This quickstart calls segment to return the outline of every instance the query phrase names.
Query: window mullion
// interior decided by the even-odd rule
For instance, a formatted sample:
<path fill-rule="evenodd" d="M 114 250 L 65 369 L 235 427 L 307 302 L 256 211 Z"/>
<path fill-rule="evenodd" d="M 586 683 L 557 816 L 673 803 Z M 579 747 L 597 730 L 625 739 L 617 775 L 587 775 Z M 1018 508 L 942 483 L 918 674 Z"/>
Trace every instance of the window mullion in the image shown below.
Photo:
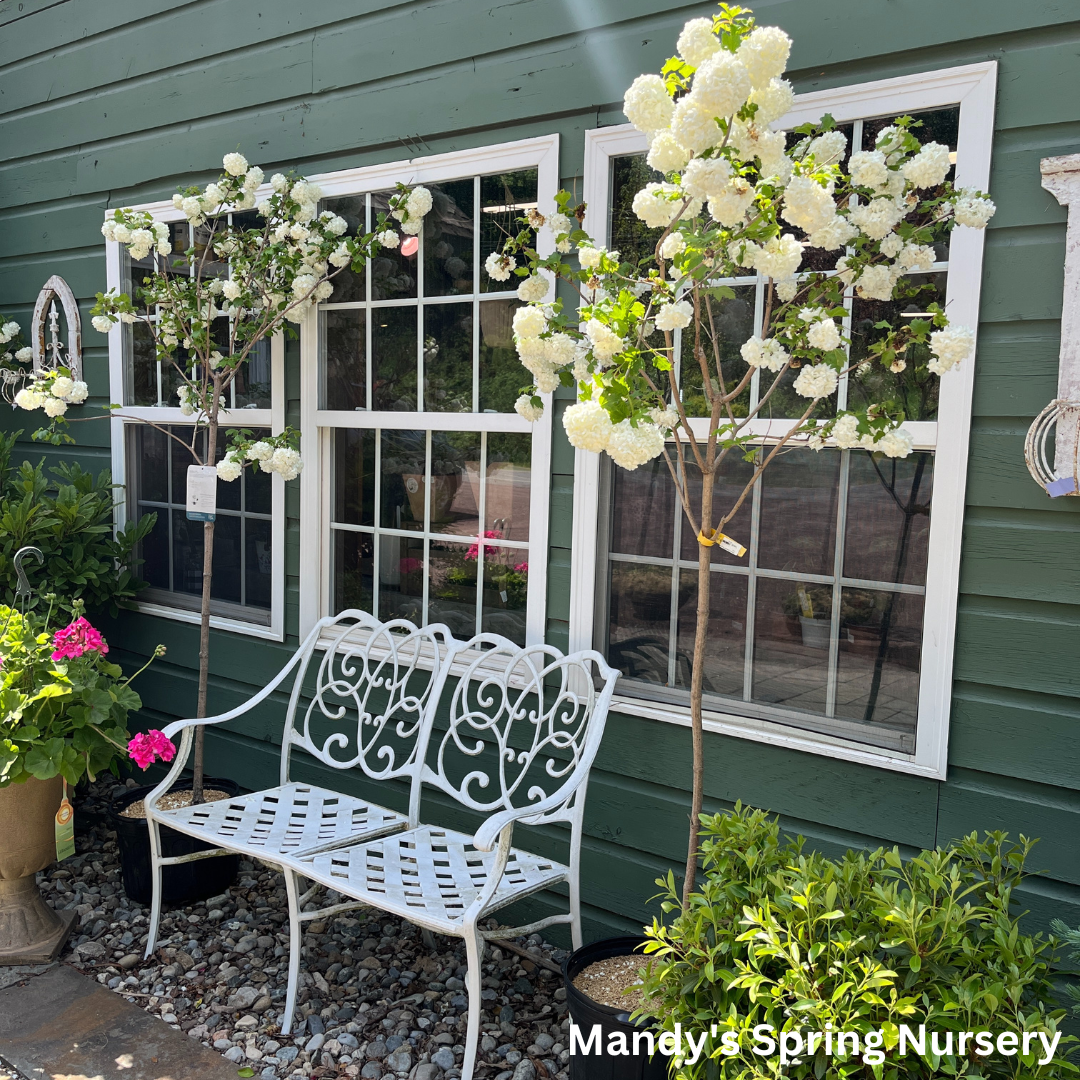
<path fill-rule="evenodd" d="M 476 633 L 482 632 L 484 574 L 486 562 L 484 534 L 486 530 L 486 505 L 488 432 L 481 432 L 481 438 L 478 513 L 477 565 L 476 596 Z"/>
<path fill-rule="evenodd" d="M 473 178 L 474 188 L 473 241 L 473 289 L 472 308 L 473 324 L 472 347 L 472 382 L 473 412 L 479 412 L 479 361 L 480 339 L 482 331 L 480 320 L 480 269 L 481 195 L 481 180 L 478 174 Z"/>
<path fill-rule="evenodd" d="M 831 615 L 825 714 L 830 718 L 835 716 L 838 672 L 839 634 L 841 613 L 843 560 L 846 529 L 848 482 L 850 465 L 850 451 L 844 449 L 841 453 L 838 487 L 837 529 L 834 547 L 834 562 Z"/>
<path fill-rule="evenodd" d="M 746 701 L 752 700 L 756 595 L 757 565 L 759 546 L 759 532 L 761 516 L 762 482 L 760 478 L 753 488 L 752 496 L 750 537 L 747 555 L 748 576 L 747 585 L 747 609 L 745 627 L 743 696 Z"/>
<path fill-rule="evenodd" d="M 681 536 L 684 513 L 680 499 L 676 498 L 674 506 L 675 510 L 675 518 L 673 527 L 672 554 L 671 589 L 669 616 L 669 638 L 667 686 L 675 686 L 678 644 L 678 613 L 681 571 L 680 566 Z M 684 484 L 686 479 L 683 465 L 679 467 L 680 482 Z"/>

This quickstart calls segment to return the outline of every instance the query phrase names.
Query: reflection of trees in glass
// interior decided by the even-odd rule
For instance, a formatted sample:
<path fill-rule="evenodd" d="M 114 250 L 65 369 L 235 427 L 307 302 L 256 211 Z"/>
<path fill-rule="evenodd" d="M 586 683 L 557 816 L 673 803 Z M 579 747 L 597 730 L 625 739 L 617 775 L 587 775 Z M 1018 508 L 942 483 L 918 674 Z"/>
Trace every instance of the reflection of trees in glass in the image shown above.
<path fill-rule="evenodd" d="M 747 368 L 740 354 L 741 345 L 754 333 L 755 285 L 743 285 L 716 291 L 716 295 L 709 298 L 712 309 L 712 323 L 703 323 L 701 345 L 705 352 L 707 366 L 715 382 L 715 353 L 719 352 L 722 376 L 727 391 L 736 384 Z M 704 392 L 701 366 L 695 354 L 695 336 L 692 328 L 683 332 L 681 347 L 681 386 L 684 403 L 688 416 L 706 416 L 710 413 Z M 731 405 L 735 417 L 746 417 L 749 411 L 750 389 L 748 384 L 746 389 Z"/>
<path fill-rule="evenodd" d="M 662 182 L 663 176 L 648 166 L 643 153 L 614 158 L 612 162 L 612 185 L 611 214 L 609 226 L 609 249 L 618 250 L 622 261 L 636 262 L 653 256 L 656 244 L 664 230 L 657 228 L 647 228 L 632 210 L 632 203 L 636 194 L 650 182 Z"/>
<path fill-rule="evenodd" d="M 433 202 L 431 210 L 424 220 L 424 295 L 429 296 L 471 293 L 473 289 L 474 180 L 467 179 L 430 186 Z"/>
<path fill-rule="evenodd" d="M 482 267 L 489 254 L 497 250 L 508 236 L 517 235 L 522 227 L 519 220 L 528 208 L 537 206 L 538 194 L 538 172 L 535 168 L 481 177 L 480 239 L 479 259 Z M 480 292 L 502 292 L 516 289 L 517 278 L 504 282 L 496 281 L 486 274 L 480 273 Z"/>
<path fill-rule="evenodd" d="M 911 345 L 903 358 L 906 364 L 904 371 L 894 373 L 876 360 L 853 371 L 849 377 L 849 408 L 863 408 L 872 401 L 894 400 L 904 409 L 907 419 L 913 421 L 936 420 L 938 410 L 939 378 L 930 374 L 926 366 L 931 357 L 927 345 Z M 878 322 L 886 321 L 895 326 L 909 322 L 927 309 L 929 302 L 945 305 L 947 273 L 910 275 L 909 283 L 897 290 L 897 298 L 889 301 L 864 300 L 857 297 L 853 300 L 850 357 L 854 365 L 867 359 L 871 345 L 885 336 L 888 331 L 875 329 Z"/>

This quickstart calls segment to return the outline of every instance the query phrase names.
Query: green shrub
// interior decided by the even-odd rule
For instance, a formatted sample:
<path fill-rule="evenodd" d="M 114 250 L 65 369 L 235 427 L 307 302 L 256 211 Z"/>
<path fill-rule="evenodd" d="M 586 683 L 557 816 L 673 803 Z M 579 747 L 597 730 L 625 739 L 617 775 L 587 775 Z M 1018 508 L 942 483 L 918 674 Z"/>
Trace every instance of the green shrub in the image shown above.
<path fill-rule="evenodd" d="M 151 531 L 157 515 L 147 515 L 137 522 L 130 522 L 114 540 L 113 528 L 114 487 L 107 471 L 96 478 L 73 463 L 64 463 L 51 470 L 53 481 L 46 477 L 41 462 L 13 465 L 11 459 L 20 431 L 0 436 L 0 603 L 12 601 L 18 584 L 13 557 L 22 546 L 31 545 L 40 549 L 45 559 L 40 566 L 28 559 L 23 567 L 35 593 L 27 608 L 46 607 L 42 596 L 52 592 L 60 609 L 70 612 L 74 601 L 81 598 L 91 614 L 106 610 L 116 615 L 121 601 L 131 600 L 145 584 L 134 575 L 136 545 Z"/>
<path fill-rule="evenodd" d="M 970 1031 L 1043 1030 L 1051 1040 L 1065 1012 L 1054 1008 L 1049 973 L 1055 942 L 1021 932 L 1009 906 L 1032 841 L 1011 844 L 1003 833 L 973 834 L 948 847 L 923 851 L 905 863 L 896 850 L 850 851 L 838 860 L 803 851 L 803 839 L 781 841 L 777 819 L 737 804 L 735 811 L 703 819 L 703 884 L 686 912 L 647 930 L 645 990 L 662 1029 L 700 1032 L 718 1026 L 701 1060 L 672 1070 L 682 1080 L 728 1077 L 929 1077 L 934 1074 L 974 1077 L 1061 1077 L 1077 1071 L 1066 1059 L 1074 1039 L 1062 1037 L 1052 1061 L 1039 1067 L 1040 1043 L 1025 1057 L 977 1056 L 970 1042 L 966 1054 L 931 1054 L 893 1054 L 901 1025 L 944 1033 Z M 884 1033 L 885 1063 L 868 1065 L 861 1056 L 816 1053 L 782 1065 L 778 1057 L 753 1053 L 755 1025 L 770 1024 L 777 1032 L 842 1031 Z M 680 911 L 679 896 L 672 874 L 663 884 L 665 912 Z M 739 1054 L 721 1057 L 723 1032 L 739 1032 Z"/>

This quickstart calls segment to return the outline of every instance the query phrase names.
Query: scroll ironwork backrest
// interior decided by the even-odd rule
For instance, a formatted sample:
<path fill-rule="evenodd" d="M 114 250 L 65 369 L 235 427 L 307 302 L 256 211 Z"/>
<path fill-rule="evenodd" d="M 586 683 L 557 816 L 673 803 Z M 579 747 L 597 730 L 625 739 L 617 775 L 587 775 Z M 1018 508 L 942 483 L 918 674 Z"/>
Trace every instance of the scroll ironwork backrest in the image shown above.
<path fill-rule="evenodd" d="M 464 805 L 487 814 L 516 809 L 554 799 L 543 812 L 521 819 L 529 824 L 574 819 L 574 794 L 587 776 L 599 746 L 616 676 L 600 654 L 589 650 L 565 656 L 553 647 L 541 645 L 521 647 L 498 635 L 482 634 L 463 644 L 452 678 L 460 676 L 449 698 L 448 727 L 439 718 L 431 731 L 420 774 L 414 779 L 411 812 L 418 813 L 421 784 L 432 784 Z"/>
<path fill-rule="evenodd" d="M 324 623 L 320 636 L 326 647 L 305 658 L 298 672 L 290 703 L 287 736 L 289 747 L 301 747 L 322 763 L 339 770 L 359 767 L 368 778 L 382 780 L 412 776 L 427 714 L 437 704 L 456 643 L 448 628 L 438 623 L 422 628 L 401 619 L 382 623 L 366 612 L 351 609 Z M 286 781 L 288 758 L 283 756 L 282 781 Z M 313 684 L 306 685 L 309 669 L 315 666 Z"/>

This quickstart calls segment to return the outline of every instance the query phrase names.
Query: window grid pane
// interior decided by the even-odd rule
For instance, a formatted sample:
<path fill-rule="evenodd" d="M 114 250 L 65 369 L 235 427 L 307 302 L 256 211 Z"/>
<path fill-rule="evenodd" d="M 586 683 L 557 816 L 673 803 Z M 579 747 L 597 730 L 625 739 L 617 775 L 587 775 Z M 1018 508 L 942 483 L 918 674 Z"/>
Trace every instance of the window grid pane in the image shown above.
<path fill-rule="evenodd" d="M 741 702 L 740 708 L 774 719 L 914 751 L 933 454 L 920 452 L 901 462 L 876 463 L 868 452 L 824 450 L 817 459 L 835 455 L 834 477 L 818 493 L 830 503 L 826 532 L 832 534 L 824 562 L 825 518 L 817 523 L 816 555 L 797 552 L 808 543 L 805 514 L 796 512 L 810 490 L 797 484 L 789 491 L 795 509 L 776 517 L 777 475 L 771 470 L 755 488 L 747 509 L 729 529 L 749 549 L 744 560 L 714 558 L 707 693 Z M 649 697 L 665 696 L 660 690 L 645 692 L 643 684 L 665 684 L 671 690 L 688 689 L 696 608 L 696 550 L 679 540 L 685 529 L 680 508 L 674 507 L 660 553 L 654 541 L 643 547 L 640 498 L 664 500 L 666 478 L 640 471 L 627 478 L 605 463 L 612 474 L 612 514 L 607 555 L 608 616 L 601 624 L 612 662 Z M 641 154 L 612 159 L 611 246 L 647 247 L 649 238 L 622 219 L 635 190 L 650 179 Z M 732 338 L 761 332 L 766 284 L 759 276 L 718 281 L 735 289 L 737 300 L 718 303 L 716 318 L 732 322 Z M 848 362 L 857 363 L 865 355 L 867 328 L 878 317 L 845 289 L 843 331 L 852 342 Z M 897 379 L 912 419 L 936 420 L 936 400 Z M 679 385 L 700 386 L 700 370 L 679 330 L 675 344 Z M 955 109 L 925 114 L 930 134 L 955 150 Z M 834 408 L 859 407 L 858 372 L 841 377 Z M 930 274 L 922 275 L 942 300 L 948 268 L 946 249 Z M 850 146 L 860 147 L 882 125 L 856 120 L 850 130 Z M 756 407 L 765 391 L 757 371 L 736 416 Z M 776 390 L 761 415 L 787 417 L 784 386 Z M 924 308 L 928 293 L 894 303 L 901 318 Z M 761 550 L 762 519 L 778 546 L 767 553 Z M 658 582 L 670 580 L 670 588 L 661 602 Z M 741 662 L 741 679 L 731 677 Z M 653 534 L 659 522 L 647 522 Z"/>
<path fill-rule="evenodd" d="M 419 249 L 411 257 L 387 250 L 370 262 L 361 291 L 354 279 L 320 306 L 322 409 L 361 411 L 390 409 L 426 412 L 510 412 L 525 380 L 506 334 L 516 305 L 516 277 L 505 283 L 493 282 L 480 270 L 486 253 L 508 231 L 517 229 L 516 217 L 537 203 L 537 171 L 530 169 L 494 176 L 476 176 L 430 185 L 435 202 L 418 237 Z M 390 192 L 329 199 L 325 205 L 336 213 L 345 209 L 358 221 L 361 204 L 369 231 L 379 211 L 385 211 Z M 345 312 L 357 312 L 356 334 L 363 323 L 364 349 L 337 341 Z"/>
<path fill-rule="evenodd" d="M 332 465 L 333 509 L 331 520 L 333 600 L 334 612 L 357 605 L 383 618 L 402 617 L 425 625 L 441 621 L 468 638 L 486 627 L 524 644 L 529 552 L 530 474 L 530 435 L 344 428 L 336 430 Z"/>

